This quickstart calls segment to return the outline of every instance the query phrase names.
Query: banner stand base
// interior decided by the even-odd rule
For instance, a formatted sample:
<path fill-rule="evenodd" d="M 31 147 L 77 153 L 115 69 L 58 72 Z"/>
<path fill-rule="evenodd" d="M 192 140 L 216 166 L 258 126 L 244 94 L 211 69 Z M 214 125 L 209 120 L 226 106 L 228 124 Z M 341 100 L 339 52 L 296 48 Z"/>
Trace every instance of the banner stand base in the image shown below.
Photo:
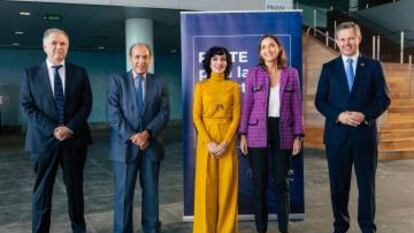
<path fill-rule="evenodd" d="M 301 221 L 305 219 L 305 214 L 303 213 L 296 213 L 292 214 L 289 214 L 289 220 L 292 221 Z M 238 220 L 241 221 L 254 221 L 254 215 L 238 215 Z M 192 215 L 188 215 L 182 217 L 183 222 L 193 222 L 194 217 Z M 269 220 L 277 220 L 277 215 L 275 214 L 270 214 L 268 217 Z"/>

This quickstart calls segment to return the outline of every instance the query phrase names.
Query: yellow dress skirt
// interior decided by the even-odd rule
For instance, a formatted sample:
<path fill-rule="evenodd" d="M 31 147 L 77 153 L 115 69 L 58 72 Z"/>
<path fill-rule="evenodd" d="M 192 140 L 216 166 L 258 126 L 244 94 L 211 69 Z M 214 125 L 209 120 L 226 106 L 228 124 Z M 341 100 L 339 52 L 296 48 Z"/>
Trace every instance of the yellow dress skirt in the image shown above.
<path fill-rule="evenodd" d="M 193 233 L 238 233 L 238 162 L 235 137 L 238 127 L 240 119 L 240 92 L 239 85 L 233 81 L 225 80 L 223 75 L 213 73 L 209 79 L 197 83 L 195 88 L 193 110 L 193 121 L 197 131 L 197 136 L 195 182 L 194 215 Z M 208 152 L 207 145 L 210 141 L 219 144 L 225 141 L 228 146 L 225 154 L 218 158 Z"/>

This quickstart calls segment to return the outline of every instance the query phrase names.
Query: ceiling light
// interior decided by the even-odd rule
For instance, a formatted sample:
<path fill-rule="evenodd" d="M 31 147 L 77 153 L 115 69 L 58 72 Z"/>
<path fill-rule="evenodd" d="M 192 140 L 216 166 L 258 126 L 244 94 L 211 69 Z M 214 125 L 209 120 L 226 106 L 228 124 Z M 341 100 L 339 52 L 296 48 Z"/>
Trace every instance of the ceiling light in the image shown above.
<path fill-rule="evenodd" d="M 10 45 L 15 46 L 19 46 L 21 44 L 17 43 L 13 43 Z"/>
<path fill-rule="evenodd" d="M 20 15 L 25 16 L 30 16 L 31 14 L 31 12 L 26 11 L 23 11 L 19 12 Z"/>
<path fill-rule="evenodd" d="M 104 50 L 106 48 L 103 46 L 99 46 L 98 49 L 100 50 Z"/>
<path fill-rule="evenodd" d="M 21 31 L 15 31 L 14 34 L 19 35 L 23 35 L 25 33 Z"/>
<path fill-rule="evenodd" d="M 173 53 L 177 53 L 177 49 L 171 49 L 170 52 Z"/>

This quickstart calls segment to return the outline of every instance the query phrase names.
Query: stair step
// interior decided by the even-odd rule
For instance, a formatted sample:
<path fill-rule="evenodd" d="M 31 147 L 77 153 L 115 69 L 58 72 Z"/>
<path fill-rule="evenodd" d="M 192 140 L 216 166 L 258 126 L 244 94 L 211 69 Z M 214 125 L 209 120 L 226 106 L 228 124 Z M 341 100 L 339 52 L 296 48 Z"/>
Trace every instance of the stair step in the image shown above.
<path fill-rule="evenodd" d="M 414 151 L 402 151 L 400 152 L 379 152 L 378 154 L 378 158 L 381 160 L 399 160 L 410 159 L 414 159 Z"/>

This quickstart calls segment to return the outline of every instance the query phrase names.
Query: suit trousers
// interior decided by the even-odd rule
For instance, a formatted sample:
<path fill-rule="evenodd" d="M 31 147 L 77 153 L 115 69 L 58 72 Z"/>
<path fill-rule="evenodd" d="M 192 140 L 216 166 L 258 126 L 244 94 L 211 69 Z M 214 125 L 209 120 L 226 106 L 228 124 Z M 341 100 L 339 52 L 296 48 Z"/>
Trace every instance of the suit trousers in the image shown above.
<path fill-rule="evenodd" d="M 348 206 L 351 181 L 352 166 L 354 166 L 359 193 L 358 204 L 358 223 L 363 233 L 372 233 L 376 232 L 376 226 L 374 222 L 375 214 L 375 177 L 377 162 L 377 147 L 376 143 L 370 143 L 354 145 L 349 137 L 341 146 L 326 146 L 327 159 L 328 163 L 330 181 L 331 195 L 331 201 L 334 217 L 334 233 L 346 233 L 349 227 L 349 217 Z"/>
<path fill-rule="evenodd" d="M 114 161 L 113 163 L 115 196 L 114 199 L 114 233 L 133 233 L 133 202 L 136 180 L 138 172 L 139 170 L 139 180 L 142 191 L 141 224 L 145 233 L 160 233 L 161 224 L 159 220 L 159 207 L 158 190 L 160 161 L 154 161 L 146 154 L 139 150 L 137 159 L 127 163 L 125 162 Z"/>
<path fill-rule="evenodd" d="M 290 207 L 290 199 L 288 174 L 291 164 L 291 150 L 281 150 L 280 145 L 279 118 L 270 117 L 268 120 L 268 134 L 269 148 L 248 148 L 250 165 L 253 171 L 254 197 L 255 202 L 254 203 L 255 209 L 254 209 L 256 229 L 258 233 L 265 233 L 267 230 L 268 215 L 267 202 L 267 192 L 269 172 L 269 162 L 270 164 L 271 176 L 273 180 L 275 189 L 275 195 L 279 229 L 281 233 L 285 233 L 288 232 L 288 226 Z"/>
<path fill-rule="evenodd" d="M 53 147 L 49 153 L 35 154 L 31 154 L 32 161 L 34 166 L 34 172 L 36 176 L 33 190 L 32 201 L 32 233 L 48 233 L 50 228 L 51 211 L 53 187 L 59 165 L 62 167 L 63 179 L 66 189 L 68 201 L 68 212 L 71 223 L 71 228 L 74 233 L 86 233 L 86 226 L 84 216 L 83 181 L 83 172 L 86 159 L 87 149 L 87 145 L 76 146 L 68 142 L 60 142 Z"/>

